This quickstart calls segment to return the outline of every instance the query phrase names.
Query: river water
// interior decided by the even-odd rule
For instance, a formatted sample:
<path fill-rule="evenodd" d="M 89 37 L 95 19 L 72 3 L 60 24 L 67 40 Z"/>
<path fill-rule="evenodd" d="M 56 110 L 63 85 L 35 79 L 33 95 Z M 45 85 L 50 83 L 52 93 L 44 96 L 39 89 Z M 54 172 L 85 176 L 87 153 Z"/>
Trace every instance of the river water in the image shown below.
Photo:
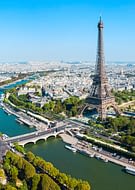
<path fill-rule="evenodd" d="M 102 161 L 98 160 L 94 158 L 88 158 L 87 156 L 81 155 L 78 153 L 73 153 L 70 151 L 64 148 L 64 144 L 61 139 L 57 138 L 56 139 L 52 138 L 51 138 L 46 141 L 38 141 L 37 144 L 29 144 L 25 146 L 25 148 L 42 157 L 46 160 L 52 162 L 54 165 L 56 167 L 61 171 L 71 175 L 74 177 L 83 179 L 89 181 L 92 187 L 92 190 L 135 190 L 135 176 L 130 175 L 121 170 L 124 168 L 118 166 L 111 163 L 105 163 Z M 21 125 L 15 121 L 16 117 L 12 115 L 7 115 L 0 107 L 0 131 L 9 135 L 9 136 L 13 136 L 30 132 L 34 131 L 34 129 L 30 129 L 25 125 Z M 23 81 L 16 83 L 19 84 L 24 83 L 27 81 Z M 14 86 L 15 85 L 9 85 L 9 86 L 5 88 L 10 88 Z M 0 93 L 3 93 L 4 89 L 0 89 Z"/>
<path fill-rule="evenodd" d="M 16 121 L 16 117 L 13 115 L 8 115 L 4 110 L 0 108 L 0 132 L 5 133 L 10 136 L 12 136 L 28 133 L 36 130 L 33 128 L 29 128 L 29 127 L 25 125 L 21 125 Z M 20 84 L 26 83 L 27 80 L 23 80 L 18 82 L 17 82 L 14 84 L 9 85 L 2 88 L 0 88 L 0 94 L 2 94 L 5 90 L 13 87 Z"/>

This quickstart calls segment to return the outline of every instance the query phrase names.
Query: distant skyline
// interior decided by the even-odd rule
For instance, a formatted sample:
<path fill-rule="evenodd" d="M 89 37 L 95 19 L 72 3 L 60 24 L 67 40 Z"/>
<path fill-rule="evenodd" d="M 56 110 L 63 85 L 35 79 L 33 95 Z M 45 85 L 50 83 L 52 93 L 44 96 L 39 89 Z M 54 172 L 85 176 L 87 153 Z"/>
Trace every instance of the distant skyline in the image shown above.
<path fill-rule="evenodd" d="M 62 60 L 67 61 L 74 61 L 78 60 L 83 61 L 87 60 L 94 61 L 96 60 L 97 41 L 97 24 L 99 20 L 99 16 L 102 15 L 102 19 L 104 23 L 104 38 L 105 60 L 108 61 L 135 61 L 135 13 L 134 15 L 135 7 L 135 0 L 0 0 L 0 62 L 13 61 L 58 61 Z"/>

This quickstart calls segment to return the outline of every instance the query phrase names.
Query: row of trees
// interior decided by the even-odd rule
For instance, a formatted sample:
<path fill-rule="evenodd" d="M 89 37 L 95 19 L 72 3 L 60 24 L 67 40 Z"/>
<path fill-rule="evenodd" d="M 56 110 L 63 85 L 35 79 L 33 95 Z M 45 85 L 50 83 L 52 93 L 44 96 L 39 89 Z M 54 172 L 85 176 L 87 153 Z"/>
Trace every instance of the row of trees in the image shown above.
<path fill-rule="evenodd" d="M 66 187 L 68 188 L 66 189 L 75 190 L 90 190 L 90 186 L 87 181 L 78 180 L 74 178 L 73 178 L 69 175 L 64 174 L 66 173 L 61 173 L 58 169 L 54 167 L 51 163 L 47 162 L 46 161 L 30 152 L 29 151 L 26 155 L 26 159 L 31 163 L 37 168 L 41 169 L 50 176 L 54 179 L 60 184 L 61 184 Z"/>
<path fill-rule="evenodd" d="M 13 187 L 11 189 L 30 190 L 51 190 L 49 189 L 56 190 L 60 190 L 60 188 L 48 175 L 41 173 L 42 174 L 37 173 L 35 167 L 25 159 L 14 153 L 9 151 L 8 153 L 7 151 L 6 158 L 5 156 L 3 167 L 5 171 L 7 176 L 8 176 L 9 184 L 6 184 L 8 185 L 2 188 L 7 189 L 7 186 Z M 20 180 L 20 184 L 18 188 L 17 184 L 17 181 Z"/>
<path fill-rule="evenodd" d="M 0 189 L 7 189 L 14 190 L 18 189 L 23 190 L 60 190 L 62 186 L 66 188 L 66 189 L 75 190 L 90 190 L 90 186 L 89 186 L 88 182 L 80 180 L 75 179 L 70 176 L 63 173 L 59 172 L 59 170 L 54 167 L 51 163 L 47 162 L 41 158 L 34 155 L 33 153 L 29 152 L 26 154 L 24 158 L 10 151 L 8 151 L 4 160 L 3 167 L 5 172 L 8 177 L 8 179 L 9 183 L 5 186 L 1 185 Z M 18 187 L 17 183 L 18 179 L 20 181 L 20 185 Z"/>

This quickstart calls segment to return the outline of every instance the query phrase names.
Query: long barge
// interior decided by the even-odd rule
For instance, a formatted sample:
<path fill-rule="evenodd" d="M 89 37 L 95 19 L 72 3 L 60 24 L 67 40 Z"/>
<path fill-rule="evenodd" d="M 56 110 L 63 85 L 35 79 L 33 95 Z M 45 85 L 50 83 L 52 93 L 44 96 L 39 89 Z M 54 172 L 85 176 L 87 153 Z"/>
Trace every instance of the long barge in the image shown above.
<path fill-rule="evenodd" d="M 78 150 L 76 148 L 66 145 L 65 144 L 65 148 L 72 151 L 72 152 L 76 152 Z"/>
<path fill-rule="evenodd" d="M 129 167 L 125 167 L 125 171 L 130 174 L 135 175 L 135 168 Z"/>
<path fill-rule="evenodd" d="M 82 149 L 77 149 L 77 153 L 78 151 L 79 153 L 87 156 L 91 158 L 95 156 L 95 154 L 94 154 Z"/>

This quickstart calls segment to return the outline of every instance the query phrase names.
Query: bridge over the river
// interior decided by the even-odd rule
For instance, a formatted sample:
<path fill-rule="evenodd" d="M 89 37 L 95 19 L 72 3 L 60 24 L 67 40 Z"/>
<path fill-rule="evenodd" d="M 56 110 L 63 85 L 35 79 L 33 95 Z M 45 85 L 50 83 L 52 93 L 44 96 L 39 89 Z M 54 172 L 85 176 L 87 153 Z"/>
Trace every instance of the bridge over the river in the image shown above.
<path fill-rule="evenodd" d="M 28 143 L 34 143 L 34 144 L 39 140 L 45 140 L 50 137 L 53 136 L 51 137 L 55 137 L 61 133 L 64 133 L 66 129 L 77 129 L 77 126 L 76 128 L 74 127 L 67 127 L 67 124 L 64 125 L 59 127 L 49 128 L 48 130 L 42 131 L 38 131 L 26 134 L 13 137 L 8 138 L 4 140 L 5 142 L 9 143 L 13 143 L 17 142 L 18 144 L 23 146 Z"/>

